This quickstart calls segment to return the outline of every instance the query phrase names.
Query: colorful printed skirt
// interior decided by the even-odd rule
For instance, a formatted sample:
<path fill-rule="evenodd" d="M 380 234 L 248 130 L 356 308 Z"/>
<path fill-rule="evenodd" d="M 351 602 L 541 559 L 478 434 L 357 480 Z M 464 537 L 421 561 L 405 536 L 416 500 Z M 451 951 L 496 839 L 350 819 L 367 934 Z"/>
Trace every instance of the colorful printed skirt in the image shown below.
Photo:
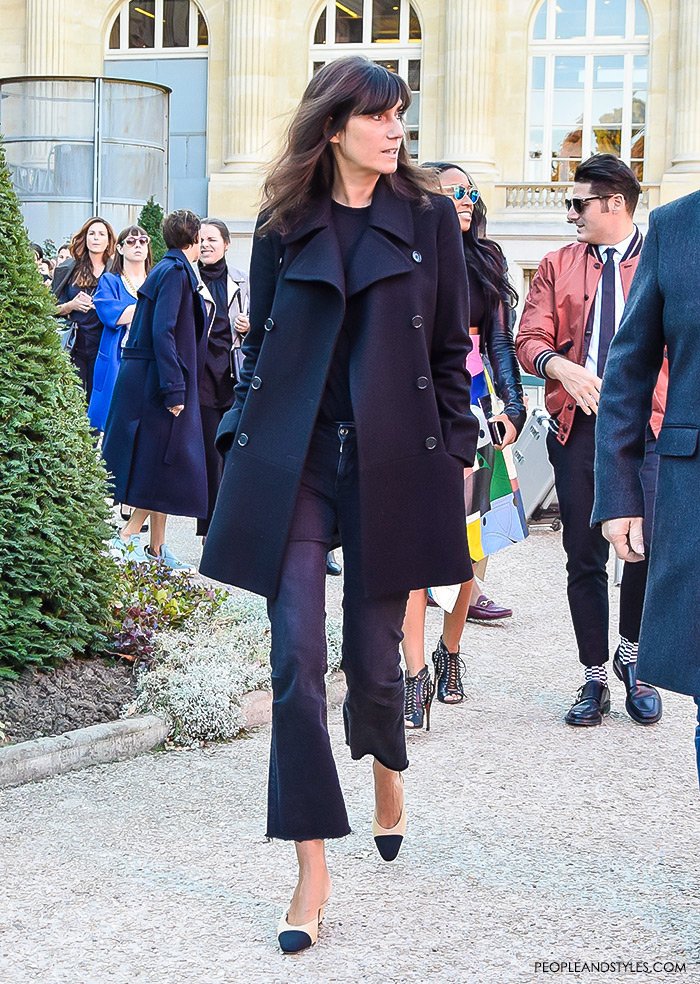
<path fill-rule="evenodd" d="M 467 360 L 467 368 L 472 378 L 471 393 L 472 411 L 479 423 L 479 434 L 474 466 L 465 477 L 464 488 L 469 550 L 472 561 L 476 562 L 526 538 L 528 529 L 511 449 L 497 450 L 492 442 L 486 420 L 493 414 L 496 396 L 490 376 L 481 354 L 479 335 L 470 330 L 473 348 Z M 441 608 L 451 612 L 458 596 L 460 585 L 430 587 L 429 594 Z"/>

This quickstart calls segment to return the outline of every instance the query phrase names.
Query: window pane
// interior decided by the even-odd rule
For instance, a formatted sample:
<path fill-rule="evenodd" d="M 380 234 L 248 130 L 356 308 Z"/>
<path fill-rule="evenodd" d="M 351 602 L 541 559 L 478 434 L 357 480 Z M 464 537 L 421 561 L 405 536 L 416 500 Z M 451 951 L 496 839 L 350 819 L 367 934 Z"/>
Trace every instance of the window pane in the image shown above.
<path fill-rule="evenodd" d="M 633 87 L 632 110 L 632 125 L 644 123 L 646 118 L 647 84 L 647 80 L 648 60 L 647 56 L 635 56 L 633 63 Z"/>
<path fill-rule="evenodd" d="M 543 57 L 534 57 L 532 60 L 532 88 L 538 90 L 544 90 L 545 86 L 545 79 L 546 59 Z"/>
<path fill-rule="evenodd" d="M 600 36 L 616 36 L 625 37 L 626 12 L 627 0 L 596 0 L 595 13 L 595 35 Z"/>
<path fill-rule="evenodd" d="M 326 9 L 324 9 L 317 22 L 314 37 L 314 44 L 326 44 Z"/>
<path fill-rule="evenodd" d="M 114 22 L 110 33 L 109 44 L 109 50 L 115 50 L 120 48 L 120 26 L 121 16 L 119 13 Z"/>
<path fill-rule="evenodd" d="M 530 160 L 539 160 L 543 157 L 544 143 L 544 132 L 542 128 L 530 128 L 528 151 L 528 156 Z"/>
<path fill-rule="evenodd" d="M 599 122 L 607 124 L 621 124 L 622 118 L 624 74 L 624 56 L 608 56 L 594 58 L 592 119 L 594 123 Z"/>
<path fill-rule="evenodd" d="M 421 87 L 421 64 L 420 60 L 409 60 L 408 65 L 408 76 L 407 80 L 409 87 L 412 92 L 419 92 Z"/>
<path fill-rule="evenodd" d="M 153 48 L 155 43 L 155 0 L 130 0 L 129 7 L 129 48 Z"/>
<path fill-rule="evenodd" d="M 412 5 L 409 8 L 409 41 L 416 42 L 421 41 L 421 32 L 420 23 L 416 12 Z"/>
<path fill-rule="evenodd" d="M 583 56 L 563 56 L 555 58 L 554 73 L 553 116 L 553 123 L 560 126 L 578 124 L 582 122 L 584 92 L 583 93 L 585 60 Z"/>
<path fill-rule="evenodd" d="M 533 40 L 544 40 L 546 37 L 547 11 L 547 0 L 543 0 L 536 17 L 533 27 Z"/>
<path fill-rule="evenodd" d="M 336 4 L 336 43 L 362 43 L 362 0 L 345 0 Z"/>
<path fill-rule="evenodd" d="M 15 188 L 22 199 L 49 200 L 53 198 L 93 200 L 93 179 L 94 147 L 92 143 L 78 144 L 65 141 L 49 141 L 43 142 L 31 141 L 16 143 L 5 141 L 7 162 Z"/>
<path fill-rule="evenodd" d="M 620 157 L 621 149 L 621 130 L 618 128 L 594 128 L 593 133 L 593 152 L 606 153 L 614 154 Z"/>
<path fill-rule="evenodd" d="M 643 0 L 636 0 L 635 17 L 635 28 L 634 32 L 636 36 L 641 36 L 645 37 L 649 35 L 649 21 L 646 6 Z"/>
<path fill-rule="evenodd" d="M 387 42 L 398 43 L 399 39 L 400 7 L 400 0 L 373 0 L 372 29 L 371 42 Z"/>
<path fill-rule="evenodd" d="M 389 71 L 394 73 L 398 73 L 398 60 L 381 60 L 373 59 L 373 62 L 385 68 Z"/>
<path fill-rule="evenodd" d="M 208 31 L 205 19 L 200 10 L 198 12 L 198 32 L 197 43 L 198 47 L 203 47 L 208 45 Z"/>
<path fill-rule="evenodd" d="M 164 0 L 163 47 L 169 48 L 174 47 L 189 47 L 189 30 L 190 0 Z"/>
<path fill-rule="evenodd" d="M 557 39 L 583 37 L 586 33 L 586 0 L 558 0 L 556 7 L 555 35 Z"/>
<path fill-rule="evenodd" d="M 325 63 L 320 61 L 318 62 L 314 62 L 313 65 L 312 74 L 314 75 L 324 67 Z"/>

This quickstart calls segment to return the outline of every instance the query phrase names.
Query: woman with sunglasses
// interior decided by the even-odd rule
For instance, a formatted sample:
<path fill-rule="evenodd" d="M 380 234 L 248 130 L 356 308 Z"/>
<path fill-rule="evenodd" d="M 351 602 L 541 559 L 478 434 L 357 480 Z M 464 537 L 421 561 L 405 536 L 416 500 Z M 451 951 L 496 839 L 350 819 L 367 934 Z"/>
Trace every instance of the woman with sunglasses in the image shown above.
<path fill-rule="evenodd" d="M 61 265 L 55 271 L 52 288 L 58 303 L 57 316 L 69 319 L 75 329 L 74 341 L 71 349 L 71 358 L 76 368 L 89 403 L 92 392 L 94 367 L 103 331 L 103 326 L 95 309 L 93 299 L 98 283 L 114 253 L 115 245 L 115 234 L 110 224 L 100 217 L 93 217 L 87 221 L 71 240 L 70 251 L 72 259 Z"/>
<path fill-rule="evenodd" d="M 138 226 L 130 226 L 120 232 L 116 245 L 116 251 L 110 270 L 101 277 L 93 298 L 96 313 L 104 327 L 94 368 L 92 393 L 88 407 L 88 415 L 92 428 L 103 432 L 119 369 L 122 351 L 136 308 L 137 292 L 145 280 L 152 264 L 150 238 L 146 231 Z"/>
<path fill-rule="evenodd" d="M 411 163 L 404 141 L 403 115 L 412 94 L 401 77 L 362 57 L 332 60 L 311 79 L 289 128 L 286 147 L 267 177 L 251 262 L 251 326 L 243 346 L 244 362 L 234 404 L 219 427 L 218 446 L 225 455 L 224 474 L 201 563 L 202 573 L 266 596 L 271 624 L 273 712 L 267 836 L 295 842 L 299 873 L 297 887 L 278 927 L 278 942 L 285 953 L 313 945 L 331 887 L 324 841 L 351 833 L 330 742 L 326 702 L 325 570 L 327 550 L 342 543 L 345 569 L 342 663 L 348 687 L 344 707 L 345 734 L 353 760 L 371 756 L 375 791 L 372 826 L 377 849 L 384 861 L 394 861 L 407 830 L 402 775 L 407 766 L 399 644 L 408 592 L 448 569 L 462 582 L 471 575 L 464 531 L 463 469 L 473 461 L 476 434 L 466 370 L 468 302 L 458 223 L 452 206 L 434 191 L 433 179 Z"/>
<path fill-rule="evenodd" d="M 442 193 L 452 201 L 460 224 L 470 297 L 470 331 L 473 347 L 467 364 L 473 379 L 474 410 L 482 425 L 477 453 L 484 463 L 481 474 L 490 480 L 484 483 L 478 471 L 467 479 L 467 515 L 480 514 L 483 520 L 489 510 L 494 478 L 500 470 L 504 491 L 510 492 L 508 472 L 498 453 L 515 441 L 527 418 L 519 367 L 515 356 L 511 315 L 518 298 L 508 278 L 503 253 L 495 243 L 479 237 L 485 231 L 486 210 L 478 190 L 468 174 L 458 166 L 445 162 L 430 162 L 422 166 L 437 173 Z M 460 657 L 460 644 L 467 614 L 481 600 L 475 579 L 452 589 L 435 590 L 436 599 L 446 604 L 442 635 L 432 657 L 435 673 L 434 683 L 424 659 L 425 612 L 428 601 L 427 589 L 411 592 L 404 627 L 403 651 L 406 664 L 405 725 L 410 729 L 429 728 L 431 702 L 435 694 L 441 703 L 458 704 L 465 699 L 462 677 L 463 663 Z M 492 377 L 496 394 L 504 403 L 504 411 L 493 416 L 488 383 Z M 491 553 L 497 541 L 501 546 L 513 541 L 509 538 L 492 537 Z M 486 562 L 484 557 L 473 569 L 483 578 Z M 481 550 L 485 553 L 487 548 L 482 537 Z"/>

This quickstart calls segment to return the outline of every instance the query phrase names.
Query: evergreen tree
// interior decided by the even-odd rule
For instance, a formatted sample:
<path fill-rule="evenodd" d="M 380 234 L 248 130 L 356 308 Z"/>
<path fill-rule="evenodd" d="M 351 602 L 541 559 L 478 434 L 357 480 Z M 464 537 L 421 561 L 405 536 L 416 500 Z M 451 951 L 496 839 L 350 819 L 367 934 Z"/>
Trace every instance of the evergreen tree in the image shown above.
<path fill-rule="evenodd" d="M 37 269 L 0 144 L 0 403 L 0 676 L 10 676 L 27 665 L 41 666 L 98 649 L 116 582 L 116 564 L 102 552 L 110 533 L 105 470 L 95 451 L 77 376 L 60 346 L 54 317 L 55 304 Z"/>
<path fill-rule="evenodd" d="M 142 209 L 137 222 L 151 237 L 151 247 L 154 264 L 161 260 L 167 250 L 162 233 L 164 214 L 162 207 L 151 196 Z"/>

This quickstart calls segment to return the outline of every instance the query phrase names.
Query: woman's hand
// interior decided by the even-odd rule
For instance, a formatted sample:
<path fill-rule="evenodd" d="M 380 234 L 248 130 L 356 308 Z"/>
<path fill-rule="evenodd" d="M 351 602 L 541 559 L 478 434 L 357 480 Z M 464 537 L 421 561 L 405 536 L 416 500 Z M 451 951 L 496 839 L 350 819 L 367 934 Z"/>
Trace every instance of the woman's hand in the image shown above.
<path fill-rule="evenodd" d="M 234 326 L 237 332 L 241 334 L 246 334 L 250 328 L 250 324 L 249 320 L 247 316 L 243 314 L 240 314 L 235 317 Z"/>
<path fill-rule="evenodd" d="M 89 294 L 81 290 L 70 303 L 72 305 L 70 310 L 77 310 L 82 312 L 86 312 L 94 307 L 93 300 L 90 294 Z"/>
<path fill-rule="evenodd" d="M 505 436 L 503 442 L 500 444 L 495 444 L 494 447 L 498 450 L 502 450 L 506 447 L 514 443 L 517 438 L 516 428 L 508 416 L 504 413 L 488 418 L 492 421 L 499 421 L 503 423 L 505 427 Z"/>
<path fill-rule="evenodd" d="M 180 405 L 176 406 L 170 407 L 168 409 L 176 418 L 184 409 L 184 405 Z"/>

